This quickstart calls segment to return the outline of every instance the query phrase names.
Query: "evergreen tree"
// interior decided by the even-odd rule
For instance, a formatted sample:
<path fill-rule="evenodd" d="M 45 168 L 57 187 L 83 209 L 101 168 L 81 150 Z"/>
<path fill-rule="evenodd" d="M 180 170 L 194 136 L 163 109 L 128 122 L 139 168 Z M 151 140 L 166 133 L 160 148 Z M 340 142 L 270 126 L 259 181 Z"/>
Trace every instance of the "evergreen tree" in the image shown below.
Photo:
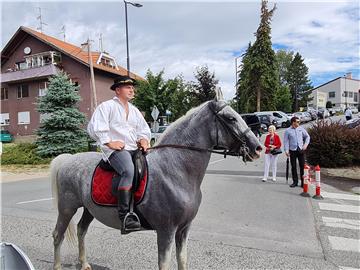
<path fill-rule="evenodd" d="M 169 107 L 170 112 L 171 110 L 171 121 L 174 121 L 185 114 L 189 110 L 190 110 L 193 105 L 193 102 L 189 88 L 189 84 L 187 84 L 184 80 L 182 76 L 179 76 L 174 79 L 172 79 L 168 80 L 169 87 L 172 89 L 171 101 Z"/>
<path fill-rule="evenodd" d="M 308 67 L 304 64 L 304 60 L 298 52 L 294 58 L 290 65 L 287 76 L 287 80 L 290 90 L 292 97 L 292 111 L 299 111 L 299 106 L 303 107 L 307 107 L 307 102 L 310 101 L 309 95 L 312 88 L 311 82 L 308 77 Z"/>
<path fill-rule="evenodd" d="M 198 81 L 190 83 L 191 87 L 191 91 L 190 89 L 193 99 L 193 106 L 197 106 L 206 101 L 211 100 L 215 98 L 216 94 L 215 90 L 218 83 L 218 81 L 215 77 L 215 73 L 211 73 L 206 65 L 204 66 L 198 67 L 196 70 L 195 77 Z"/>
<path fill-rule="evenodd" d="M 44 117 L 37 132 L 38 137 L 36 141 L 38 154 L 43 157 L 52 157 L 64 153 L 74 153 L 86 146 L 87 140 L 87 134 L 83 128 L 82 128 L 85 122 L 85 115 L 79 111 L 76 105 L 81 99 L 79 94 L 77 93 L 78 87 L 71 83 L 66 73 L 62 72 L 50 78 L 49 86 L 46 95 L 39 98 L 39 102 L 37 105 L 37 109 Z"/>
<path fill-rule="evenodd" d="M 279 87 L 279 81 L 278 68 L 276 60 L 275 53 L 272 48 L 271 37 L 271 29 L 270 25 L 271 19 L 276 8 L 276 4 L 270 11 L 267 6 L 267 0 L 262 0 L 261 11 L 261 21 L 256 33 L 255 32 L 256 39 L 253 45 L 250 44 L 244 56 L 238 84 L 237 94 L 236 98 L 240 101 L 240 107 L 241 111 L 246 112 L 266 110 L 271 110 L 275 109 L 275 103 L 274 96 Z"/>

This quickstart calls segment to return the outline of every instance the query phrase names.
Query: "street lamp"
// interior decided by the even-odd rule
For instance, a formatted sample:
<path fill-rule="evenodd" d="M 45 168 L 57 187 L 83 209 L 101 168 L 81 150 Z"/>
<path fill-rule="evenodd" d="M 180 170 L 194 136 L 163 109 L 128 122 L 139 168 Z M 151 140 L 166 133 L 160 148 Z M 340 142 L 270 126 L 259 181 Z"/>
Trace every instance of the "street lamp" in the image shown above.
<path fill-rule="evenodd" d="M 141 4 L 129 2 L 124 0 L 125 7 L 125 11 L 126 27 L 126 37 L 127 55 L 127 75 L 130 76 L 130 61 L 129 52 L 128 35 L 128 27 L 127 10 L 127 4 L 131 4 L 133 6 L 139 8 L 143 6 Z"/>

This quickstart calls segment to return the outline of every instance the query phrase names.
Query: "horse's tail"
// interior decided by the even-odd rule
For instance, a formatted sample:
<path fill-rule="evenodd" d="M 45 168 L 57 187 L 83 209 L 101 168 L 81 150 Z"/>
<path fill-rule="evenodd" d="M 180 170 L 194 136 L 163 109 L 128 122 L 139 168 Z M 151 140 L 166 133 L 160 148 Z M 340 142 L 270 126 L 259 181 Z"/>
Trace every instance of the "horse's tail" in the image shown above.
<path fill-rule="evenodd" d="M 57 180 L 58 172 L 64 162 L 65 161 L 69 159 L 72 155 L 70 154 L 61 154 L 52 160 L 50 166 L 50 173 L 52 189 L 52 192 L 54 207 L 57 211 L 58 209 L 58 185 Z M 76 244 L 75 231 L 75 226 L 73 220 L 71 220 L 67 228 L 65 235 L 66 239 L 73 245 L 75 246 Z"/>

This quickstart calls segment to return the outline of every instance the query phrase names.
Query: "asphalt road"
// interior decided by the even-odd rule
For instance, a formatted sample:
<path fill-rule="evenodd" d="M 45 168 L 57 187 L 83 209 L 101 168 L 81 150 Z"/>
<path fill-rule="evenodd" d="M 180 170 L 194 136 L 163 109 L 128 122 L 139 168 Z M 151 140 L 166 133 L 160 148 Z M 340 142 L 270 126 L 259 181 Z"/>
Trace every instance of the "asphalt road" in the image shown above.
<path fill-rule="evenodd" d="M 193 223 L 188 248 L 190 269 L 347 269 L 341 267 L 359 267 L 360 243 L 358 251 L 346 251 L 334 248 L 333 236 L 356 240 L 350 243 L 359 243 L 359 227 L 343 229 L 325 226 L 324 216 L 349 220 L 359 220 L 358 210 L 353 213 L 335 213 L 330 210 L 324 210 L 318 201 L 300 196 L 301 188 L 290 189 L 285 180 L 285 159 L 283 155 L 279 160 L 278 179 L 276 183 L 269 182 L 265 183 L 261 182 L 263 167 L 263 159 L 245 164 L 239 159 L 231 157 L 225 159 L 219 155 L 213 155 L 202 185 L 203 199 L 199 212 Z M 53 250 L 51 234 L 56 222 L 56 212 L 52 205 L 50 183 L 47 178 L 2 183 L 1 240 L 18 245 L 29 257 L 36 269 L 51 269 L 53 262 Z M 157 269 L 157 260 L 156 234 L 152 231 L 135 233 L 122 237 L 119 231 L 107 227 L 96 221 L 91 224 L 86 238 L 88 259 L 94 270 L 123 269 Z M 77 260 L 77 249 L 64 242 L 62 250 L 63 269 L 80 269 Z M 350 200 L 324 198 L 323 203 L 349 204 L 354 207 L 360 206 L 357 198 Z M 322 188 L 332 194 L 339 194 L 340 191 L 328 186 Z M 172 269 L 176 269 L 175 255 L 173 250 Z M 75 220 L 79 220 L 82 210 L 76 215 Z"/>

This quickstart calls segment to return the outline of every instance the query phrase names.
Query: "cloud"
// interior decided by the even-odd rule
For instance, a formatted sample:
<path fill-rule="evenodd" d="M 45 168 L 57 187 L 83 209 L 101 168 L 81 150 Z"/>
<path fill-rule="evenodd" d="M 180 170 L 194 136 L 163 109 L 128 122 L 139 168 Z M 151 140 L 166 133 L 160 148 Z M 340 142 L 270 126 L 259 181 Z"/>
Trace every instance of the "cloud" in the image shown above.
<path fill-rule="evenodd" d="M 148 68 L 157 73 L 165 68 L 165 77 L 170 78 L 182 74 L 186 80 L 193 80 L 196 67 L 207 64 L 212 72 L 214 71 L 226 98 L 231 99 L 235 93 L 235 69 L 234 58 L 242 53 L 255 38 L 254 35 L 260 22 L 260 2 L 238 1 L 219 2 L 215 1 L 161 1 L 155 2 L 138 0 L 144 6 L 140 8 L 128 7 L 130 58 L 131 70 L 144 76 Z M 278 1 L 272 24 L 272 39 L 275 49 L 284 48 L 298 52 L 304 57 L 312 78 L 327 79 L 326 74 L 332 75 L 336 72 L 345 72 L 356 69 L 359 64 L 358 43 L 359 37 L 359 9 L 356 2 L 342 1 L 302 1 L 296 2 Z M 61 26 L 66 25 L 66 38 L 68 42 L 78 45 L 86 41 L 89 36 L 94 41 L 93 48 L 98 49 L 99 34 L 102 33 L 104 49 L 116 58 L 118 64 L 126 67 L 126 47 L 124 6 L 123 2 L 98 2 L 94 1 L 80 2 L 52 2 L 2 2 L 2 30 L 1 37 L 3 47 L 21 24 L 36 29 L 38 22 L 36 18 L 38 11 L 37 7 L 41 6 L 44 21 L 49 25 L 44 27 L 46 33 L 62 39 Z M 270 9 L 273 3 L 269 2 Z"/>

